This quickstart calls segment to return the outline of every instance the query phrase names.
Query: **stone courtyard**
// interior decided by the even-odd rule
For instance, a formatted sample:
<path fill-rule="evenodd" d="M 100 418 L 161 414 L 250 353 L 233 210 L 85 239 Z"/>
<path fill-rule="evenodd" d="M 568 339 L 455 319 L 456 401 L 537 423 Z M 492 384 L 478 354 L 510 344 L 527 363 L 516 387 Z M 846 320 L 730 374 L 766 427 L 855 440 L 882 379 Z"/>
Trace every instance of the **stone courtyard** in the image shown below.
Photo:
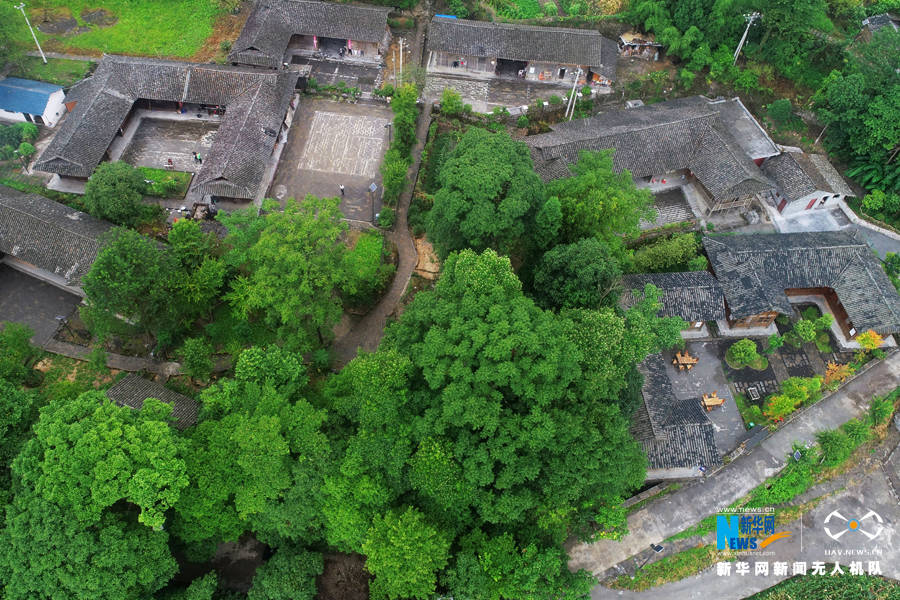
<path fill-rule="evenodd" d="M 347 219 L 370 222 L 380 209 L 381 179 L 379 168 L 388 144 L 390 132 L 388 126 L 392 121 L 392 113 L 388 107 L 374 104 L 348 104 L 319 99 L 302 98 L 295 115 L 285 148 L 268 195 L 282 201 L 290 197 L 301 198 L 308 194 L 324 197 L 340 196 L 340 185 L 345 185 L 345 194 L 341 202 L 341 209 Z M 373 182 L 379 187 L 373 199 L 368 189 Z"/>
<path fill-rule="evenodd" d="M 680 371 L 672 363 L 674 351 L 663 352 L 666 371 L 677 399 L 681 400 L 698 399 L 704 394 L 715 392 L 726 401 L 723 405 L 712 409 L 707 414 L 714 427 L 716 447 L 721 457 L 735 448 L 746 437 L 746 431 L 719 358 L 718 342 L 714 341 L 687 342 L 685 349 L 690 355 L 700 359 L 691 370 Z"/>
<path fill-rule="evenodd" d="M 193 160 L 192 152 L 197 152 L 201 157 L 205 157 L 213 143 L 218 129 L 218 122 L 194 120 L 170 120 L 142 118 L 136 132 L 122 155 L 121 160 L 135 166 L 143 166 L 157 168 L 165 168 L 168 160 L 172 159 L 175 171 L 195 172 L 199 170 L 199 164 Z"/>

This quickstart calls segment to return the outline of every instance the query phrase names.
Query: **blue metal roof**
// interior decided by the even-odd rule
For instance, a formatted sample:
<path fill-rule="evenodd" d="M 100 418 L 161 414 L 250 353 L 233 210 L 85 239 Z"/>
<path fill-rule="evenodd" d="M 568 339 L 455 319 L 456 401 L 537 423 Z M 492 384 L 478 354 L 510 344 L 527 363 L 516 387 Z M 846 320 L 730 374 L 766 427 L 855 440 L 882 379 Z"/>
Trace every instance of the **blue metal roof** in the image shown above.
<path fill-rule="evenodd" d="M 12 77 L 0 80 L 0 109 L 11 112 L 39 115 L 43 114 L 50 96 L 55 92 L 62 89 L 60 86 L 42 82 Z"/>

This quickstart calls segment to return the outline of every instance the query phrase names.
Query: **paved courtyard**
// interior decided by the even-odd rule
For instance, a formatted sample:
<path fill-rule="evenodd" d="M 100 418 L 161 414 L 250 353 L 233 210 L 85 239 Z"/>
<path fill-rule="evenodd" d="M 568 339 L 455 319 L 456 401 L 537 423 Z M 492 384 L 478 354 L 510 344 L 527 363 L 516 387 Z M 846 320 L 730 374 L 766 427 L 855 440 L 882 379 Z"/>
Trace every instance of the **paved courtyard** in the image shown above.
<path fill-rule="evenodd" d="M 52 338 L 59 324 L 55 317 L 59 315 L 69 317 L 81 301 L 79 297 L 26 275 L 4 264 L 0 264 L 0 321 L 10 321 L 24 324 L 34 330 L 33 342 L 41 345 Z"/>
<path fill-rule="evenodd" d="M 381 179 L 379 168 L 388 144 L 389 131 L 386 126 L 393 121 L 389 107 L 379 105 L 338 103 L 322 99 L 310 99 L 302 98 L 268 196 L 283 200 L 290 197 L 301 198 L 308 194 L 324 197 L 340 196 L 339 185 L 345 185 L 345 195 L 342 199 L 341 210 L 348 219 L 370 221 L 380 209 Z M 368 188 L 374 182 L 379 187 L 374 203 Z"/>
<path fill-rule="evenodd" d="M 172 159 L 176 171 L 197 172 L 199 166 L 193 159 L 192 152 L 196 152 L 205 157 L 213 143 L 219 124 L 207 121 L 179 121 L 143 118 L 131 142 L 122 154 L 122 160 L 135 166 L 144 166 L 164 169 L 168 159 Z"/>
<path fill-rule="evenodd" d="M 488 113 L 496 106 L 511 108 L 531 104 L 537 99 L 547 100 L 554 95 L 562 97 L 571 89 L 571 83 L 563 85 L 504 78 L 480 79 L 460 75 L 428 73 L 423 94 L 429 100 L 439 100 L 444 88 L 452 88 L 459 92 L 464 102 L 472 105 L 474 112 Z M 598 88 L 599 93 L 610 93 L 610 88 Z"/>
<path fill-rule="evenodd" d="M 717 343 L 717 341 L 687 342 L 686 349 L 691 355 L 700 359 L 690 371 L 680 371 L 672 365 L 673 351 L 663 352 L 666 366 L 666 372 L 671 382 L 676 398 L 682 400 L 699 398 L 704 394 L 716 391 L 719 396 L 726 399 L 724 404 L 707 413 L 714 427 L 716 445 L 720 455 L 724 455 L 734 449 L 746 437 L 746 431 L 721 365 Z"/>

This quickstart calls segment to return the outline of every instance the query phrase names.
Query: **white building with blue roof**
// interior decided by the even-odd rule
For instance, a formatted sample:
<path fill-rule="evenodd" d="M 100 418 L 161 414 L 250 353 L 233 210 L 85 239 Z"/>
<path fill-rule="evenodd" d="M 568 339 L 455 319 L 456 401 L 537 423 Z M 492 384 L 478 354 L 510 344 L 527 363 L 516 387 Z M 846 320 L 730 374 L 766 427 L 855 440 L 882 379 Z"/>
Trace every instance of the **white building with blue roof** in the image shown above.
<path fill-rule="evenodd" d="M 54 127 L 65 113 L 64 94 L 62 87 L 48 83 L 12 77 L 8 77 L 0 81 L 0 120 L 23 121 Z"/>

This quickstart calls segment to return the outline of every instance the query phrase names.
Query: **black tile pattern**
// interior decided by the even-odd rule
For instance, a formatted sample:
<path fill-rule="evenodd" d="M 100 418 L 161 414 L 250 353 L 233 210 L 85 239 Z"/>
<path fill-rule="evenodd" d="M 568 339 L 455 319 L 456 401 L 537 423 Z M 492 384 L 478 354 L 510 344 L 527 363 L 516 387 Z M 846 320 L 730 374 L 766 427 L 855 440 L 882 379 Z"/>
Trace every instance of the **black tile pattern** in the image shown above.
<path fill-rule="evenodd" d="M 900 333 L 900 297 L 867 245 L 857 239 L 854 231 L 777 234 L 757 234 L 704 237 L 703 242 L 713 270 L 723 289 L 732 318 L 742 318 L 772 310 L 791 315 L 793 310 L 785 293 L 785 289 L 826 287 L 834 290 L 855 328 L 860 331 L 871 329 L 883 334 Z"/>
<path fill-rule="evenodd" d="M 762 171 L 774 181 L 784 197 L 791 201 L 797 200 L 815 192 L 853 196 L 853 192 L 825 156 L 817 154 L 811 154 L 792 152 L 788 152 L 768 159 L 762 164 Z"/>
<path fill-rule="evenodd" d="M 721 287 L 716 279 L 707 270 L 706 271 L 684 272 L 627 275 L 622 278 L 623 291 L 620 300 L 620 305 L 626 309 L 642 299 L 645 285 L 652 284 L 661 291 L 660 303 L 661 307 L 659 314 L 663 316 L 680 317 L 688 322 L 711 321 L 725 318 L 724 295 Z"/>
<path fill-rule="evenodd" d="M 715 465 L 721 462 L 714 438 L 714 428 L 700 402 L 699 398 L 680 400 L 675 397 L 671 383 L 666 372 L 664 359 L 661 354 L 652 354 L 638 367 L 644 378 L 642 393 L 644 401 L 635 413 L 630 430 L 647 454 L 650 469 L 688 468 L 700 465 Z"/>
<path fill-rule="evenodd" d="M 586 66 L 610 80 L 614 80 L 618 51 L 616 42 L 603 37 L 595 30 L 532 26 L 434 17 L 428 29 L 427 50 L 467 56 L 497 58 L 524 61 L 535 61 Z"/>
<path fill-rule="evenodd" d="M 628 170 L 634 178 L 647 177 L 685 169 L 689 169 L 716 201 L 727 200 L 774 189 L 772 182 L 763 174 L 738 143 L 720 117 L 719 112 L 704 98 L 699 96 L 690 98 L 601 114 L 591 118 L 575 120 L 553 125 L 551 132 L 528 137 L 524 140 L 530 146 L 535 168 L 545 181 L 570 175 L 568 166 L 577 161 L 579 153 L 584 150 L 614 149 L 613 163 L 617 172 Z"/>
<path fill-rule="evenodd" d="M 344 4 L 314 0 L 263 0 L 256 4 L 229 56 L 231 62 L 271 68 L 279 68 L 292 35 L 314 35 L 322 37 L 377 43 L 388 38 L 387 17 L 391 8 Z"/>
<path fill-rule="evenodd" d="M 130 374 L 106 391 L 107 397 L 120 406 L 125 406 L 136 410 L 140 409 L 147 398 L 155 398 L 173 406 L 172 415 L 175 420 L 175 426 L 182 430 L 195 424 L 197 420 L 199 404 L 196 400 L 170 390 L 155 382 L 143 378 L 137 374 Z"/>
<path fill-rule="evenodd" d="M 900 17 L 887 13 L 881 13 L 883 14 L 874 15 L 862 21 L 863 26 L 868 28 L 871 33 L 873 33 L 885 27 L 890 27 L 896 31 L 900 31 Z"/>
<path fill-rule="evenodd" d="M 78 285 L 93 263 L 100 248 L 100 238 L 112 225 L 44 197 L 32 194 L 25 194 L 5 186 L 0 186 L 0 252 L 13 256 L 62 278 L 69 284 Z"/>
<path fill-rule="evenodd" d="M 242 68 L 207 65 L 133 57 L 105 56 L 92 77 L 77 86 L 78 103 L 35 165 L 35 169 L 77 177 L 88 177 L 103 158 L 118 129 L 138 99 L 176 101 L 226 106 L 226 110 L 213 145 L 191 185 L 191 191 L 235 198 L 253 199 L 262 181 L 268 159 L 272 154 L 279 132 L 293 92 L 297 74 L 286 71 L 264 72 Z"/>

